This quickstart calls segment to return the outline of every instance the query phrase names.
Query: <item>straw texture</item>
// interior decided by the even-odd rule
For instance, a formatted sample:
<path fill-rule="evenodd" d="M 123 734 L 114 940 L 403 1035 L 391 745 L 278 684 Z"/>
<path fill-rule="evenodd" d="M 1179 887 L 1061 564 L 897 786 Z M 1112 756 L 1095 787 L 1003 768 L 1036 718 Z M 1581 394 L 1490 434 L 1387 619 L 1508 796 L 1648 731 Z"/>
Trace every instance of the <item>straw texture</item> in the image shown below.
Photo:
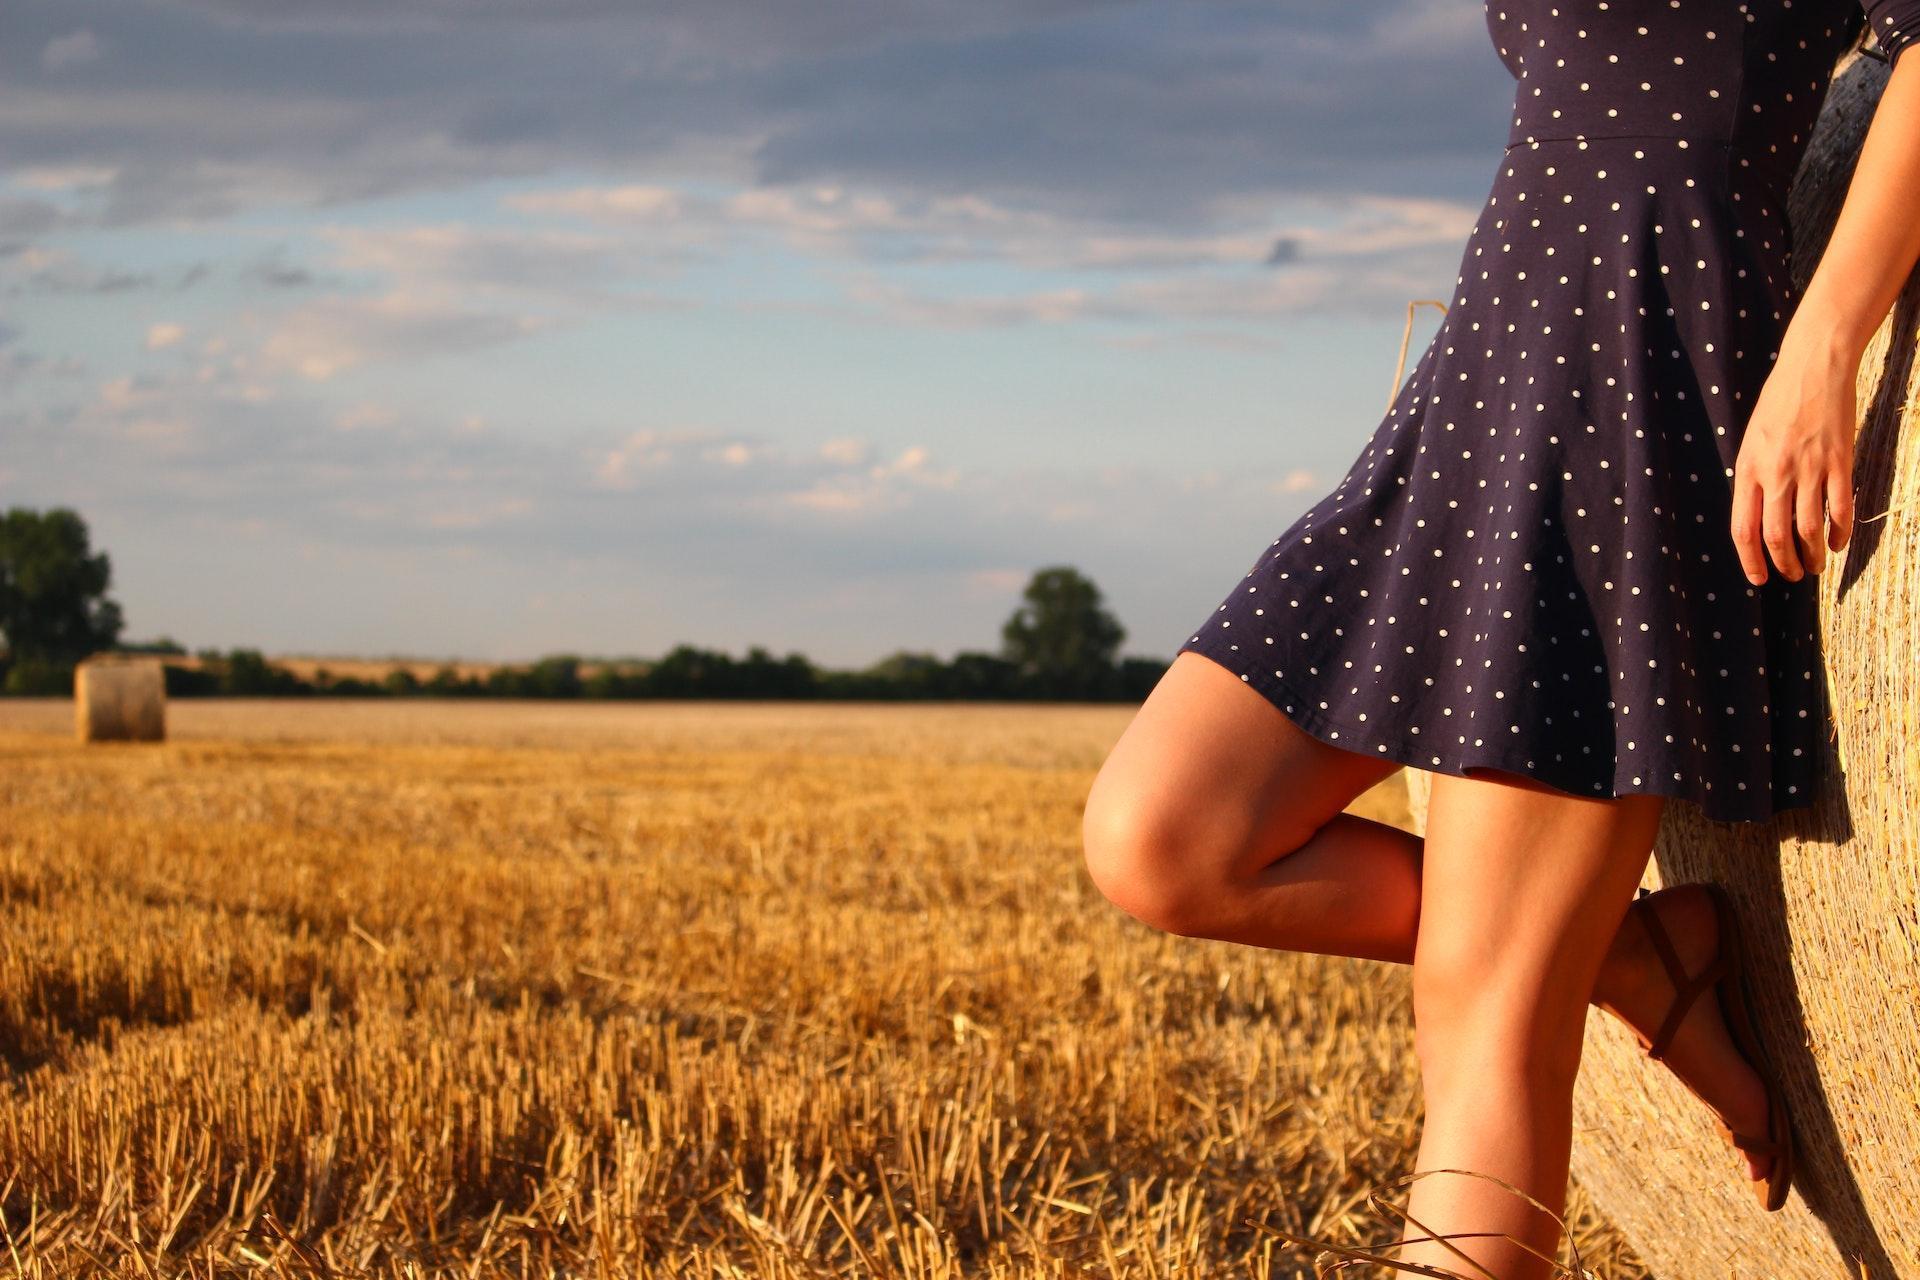
<path fill-rule="evenodd" d="M 165 738 L 165 696 L 162 664 L 157 658 L 101 655 L 80 662 L 75 671 L 75 704 L 77 736 L 82 743 L 114 740 L 157 741 Z"/>
<path fill-rule="evenodd" d="M 1830 727 L 1833 779 L 1816 805 L 1760 824 L 1714 824 L 1683 803 L 1671 803 L 1645 882 L 1649 887 L 1707 879 L 1724 885 L 1736 899 L 1766 1042 L 1789 1095 L 1799 1147 L 1793 1196 L 1784 1210 L 1768 1215 L 1753 1200 L 1742 1158 L 1718 1139 L 1710 1114 L 1613 1019 L 1592 1009 L 1575 1108 L 1573 1175 L 1661 1278 L 1767 1277 L 1771 1280 L 1920 1277 L 1920 878 L 1920 674 L 1913 631 L 1920 616 L 1920 445 L 1911 438 L 1920 284 L 1910 280 L 1862 361 L 1859 386 L 1862 425 L 1856 452 L 1856 525 L 1848 548 L 1822 573 L 1822 627 L 1835 723 Z M 1857 57 L 1836 79 L 1793 193 L 1796 289 L 1803 288 L 1824 248 L 1887 70 L 1878 60 Z M 1431 774 L 1409 769 L 1409 801 L 1417 831 L 1424 829 Z"/>

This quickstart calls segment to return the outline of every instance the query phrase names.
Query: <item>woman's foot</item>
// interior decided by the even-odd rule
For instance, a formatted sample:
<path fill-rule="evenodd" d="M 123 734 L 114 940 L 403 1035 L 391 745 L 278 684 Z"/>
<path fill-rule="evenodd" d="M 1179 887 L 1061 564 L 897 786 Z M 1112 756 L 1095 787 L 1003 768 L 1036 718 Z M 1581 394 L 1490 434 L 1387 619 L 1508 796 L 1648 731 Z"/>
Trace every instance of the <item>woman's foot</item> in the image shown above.
<path fill-rule="evenodd" d="M 1719 945 L 1717 917 L 1708 891 L 1696 884 L 1681 884 L 1653 892 L 1626 914 L 1596 985 L 1594 1003 L 1625 1022 L 1647 1044 L 1663 1021 L 1676 996 L 1674 984 L 1652 943 L 1641 913 L 1654 910 L 1688 975 L 1698 974 L 1714 961 Z M 1713 988 L 1696 995 L 1661 1059 L 1735 1132 L 1766 1136 L 1769 1116 L 1765 1082 L 1732 1042 Z M 1746 1155 L 1751 1178 L 1766 1178 L 1773 1156 Z"/>

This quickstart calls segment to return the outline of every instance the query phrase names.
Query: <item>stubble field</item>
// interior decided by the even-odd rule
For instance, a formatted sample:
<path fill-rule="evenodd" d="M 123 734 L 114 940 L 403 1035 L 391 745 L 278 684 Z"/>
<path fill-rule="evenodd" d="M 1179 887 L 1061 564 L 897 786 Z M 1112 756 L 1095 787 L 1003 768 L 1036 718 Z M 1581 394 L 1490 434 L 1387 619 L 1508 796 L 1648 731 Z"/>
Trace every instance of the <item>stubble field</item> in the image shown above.
<path fill-rule="evenodd" d="M 1311 1257 L 1249 1222 L 1352 1244 L 1389 1238 L 1365 1195 L 1411 1170 L 1419 1111 L 1405 970 L 1163 935 L 1120 914 L 1085 877 L 1079 846 L 1080 804 L 1131 707 L 175 702 L 167 744 L 74 745 L 67 702 L 0 702 L 0 1276 L 188 1275 L 794 1277 L 1310 1277 Z M 1586 1264 L 1608 1280 L 1645 1275 L 1575 1189 L 1572 1218 Z M 1404 821 L 1398 777 L 1355 803 L 1368 816 Z"/>

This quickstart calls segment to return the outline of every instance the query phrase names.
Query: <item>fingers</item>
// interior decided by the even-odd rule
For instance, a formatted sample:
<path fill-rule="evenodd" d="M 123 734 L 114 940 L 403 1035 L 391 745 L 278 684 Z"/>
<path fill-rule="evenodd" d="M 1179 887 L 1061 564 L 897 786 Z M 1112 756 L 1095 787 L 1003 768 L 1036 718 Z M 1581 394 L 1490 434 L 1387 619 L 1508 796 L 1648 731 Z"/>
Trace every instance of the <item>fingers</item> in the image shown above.
<path fill-rule="evenodd" d="M 1848 544 L 1855 516 L 1851 457 L 1843 454 L 1817 465 L 1819 469 L 1807 475 L 1795 475 L 1784 467 L 1774 468 L 1748 462 L 1745 451 L 1736 460 L 1732 498 L 1731 533 L 1744 574 L 1756 585 L 1766 582 L 1768 558 L 1786 579 L 1794 581 L 1825 570 L 1829 551 L 1839 551 Z"/>
<path fill-rule="evenodd" d="M 1850 464 L 1833 466 L 1826 477 L 1825 492 L 1829 523 L 1828 528 L 1828 547 L 1834 551 L 1844 550 L 1849 540 L 1854 519 L 1854 499 Z"/>
<path fill-rule="evenodd" d="M 1731 532 L 1736 551 L 1744 572 L 1751 582 L 1757 585 L 1765 582 L 1767 577 L 1766 561 L 1761 542 L 1761 516 L 1765 489 L 1737 463 L 1731 517 Z"/>
<path fill-rule="evenodd" d="M 1808 574 L 1817 575 L 1823 571 L 1826 559 L 1825 502 L 1825 487 L 1822 476 L 1802 481 L 1796 486 L 1794 504 L 1795 528 L 1798 538 L 1796 550 Z"/>
<path fill-rule="evenodd" d="M 1769 489 L 1765 496 L 1762 514 L 1762 540 L 1774 563 L 1788 581 L 1798 581 L 1805 573 L 1796 547 L 1795 508 L 1796 487 L 1791 480 L 1786 480 Z"/>

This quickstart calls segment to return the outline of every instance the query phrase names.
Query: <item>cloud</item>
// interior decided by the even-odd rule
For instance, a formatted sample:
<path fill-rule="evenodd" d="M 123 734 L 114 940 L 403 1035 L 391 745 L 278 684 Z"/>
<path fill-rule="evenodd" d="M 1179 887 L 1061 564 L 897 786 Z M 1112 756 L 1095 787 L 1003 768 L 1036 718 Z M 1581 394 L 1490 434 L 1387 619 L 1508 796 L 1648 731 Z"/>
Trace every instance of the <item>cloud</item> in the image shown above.
<path fill-rule="evenodd" d="M 195 263 L 166 270 L 130 270 L 115 266 L 100 266 L 87 262 L 69 249 L 31 245 L 0 259 L 0 293 L 9 296 L 45 295 L 58 296 L 107 296 L 159 290 L 181 291 L 203 282 L 211 272 L 206 263 Z M 7 217 L 4 202 L 0 201 L 0 223 Z M 56 217 L 46 224 L 48 228 L 65 223 Z"/>
<path fill-rule="evenodd" d="M 1289 471 L 1272 485 L 1272 492 L 1287 494 L 1311 492 L 1319 488 L 1320 482 L 1316 473 L 1307 469 L 1294 469 Z"/>
<path fill-rule="evenodd" d="M 493 596 L 564 595 L 567 574 L 626 609 L 595 616 L 607 635 L 667 617 L 722 629 L 778 626 L 780 642 L 846 632 L 849 610 L 873 610 L 876 634 L 944 636 L 949 599 L 1009 586 L 1037 558 L 1122 566 L 1135 591 L 1192 589 L 1197 546 L 1238 547 L 1310 486 L 1277 461 L 1216 476 L 1170 468 L 1045 467 L 1022 450 L 942 453 L 951 418 L 861 434 L 828 419 L 807 439 L 684 418 L 625 399 L 597 406 L 596 428 L 492 422 L 513 410 L 430 396 L 437 359 L 490 360 L 508 344 L 625 309 L 737 307 L 755 339 L 791 320 L 966 331 L 1071 327 L 1085 343 L 1267 352 L 1297 314 L 1397 308 L 1453 276 L 1461 236 L 1496 162 L 1513 88 L 1472 7 L 1441 0 L 1188 5 L 1172 0 L 825 0 L 794 7 L 749 0 L 301 0 L 176 0 L 146 5 L 67 0 L 10 11 L 0 68 L 0 308 L 21 331 L 0 347 L 1 423 L 11 490 L 67 494 L 138 534 L 116 545 L 196 565 L 153 596 L 250 625 L 383 626 L 382 610 L 505 636 Z M 405 565 L 472 570 L 367 596 L 355 623 L 330 616 Z M 156 333 L 168 357 L 115 368 Z M 79 333 L 71 352 L 36 354 L 42 335 Z"/>
<path fill-rule="evenodd" d="M 694 462 L 715 464 L 724 469 L 739 469 L 762 463 L 782 461 L 784 452 L 769 442 L 741 439 L 703 428 L 645 429 L 633 432 L 612 447 L 594 455 L 593 479 L 600 487 L 631 492 L 648 479 L 649 473 L 659 473 Z"/>
<path fill-rule="evenodd" d="M 820 457 L 836 463 L 854 466 L 864 463 L 871 451 L 871 442 L 853 437 L 836 437 L 823 442 L 819 449 Z"/>
<path fill-rule="evenodd" d="M 505 202 L 508 207 L 527 212 L 549 214 L 566 214 L 621 226 L 667 226 L 682 222 L 686 217 L 688 198 L 681 192 L 655 184 L 628 183 L 606 186 L 579 186 L 567 189 L 520 193 L 508 197 Z"/>
<path fill-rule="evenodd" d="M 752 445 L 736 441 L 717 447 L 710 455 L 730 466 L 745 466 L 753 462 L 760 452 Z"/>
<path fill-rule="evenodd" d="M 644 473 L 663 470 L 675 461 L 682 446 L 712 439 L 711 433 L 696 429 L 666 431 L 648 428 L 634 432 L 601 454 L 593 473 L 595 480 L 604 487 L 625 490 L 635 488 Z"/>
<path fill-rule="evenodd" d="M 38 236 L 62 226 L 66 219 L 60 207 L 44 199 L 0 196 L 0 236 L 11 237 Z"/>
<path fill-rule="evenodd" d="M 1117 277 L 1113 284 L 1036 287 L 997 293 L 968 293 L 919 285 L 901 273 L 856 269 L 846 280 L 843 305 L 831 309 L 852 319 L 868 313 L 894 324 L 961 330 L 1098 322 L 1191 325 L 1177 336 L 1192 336 L 1211 345 L 1262 347 L 1271 339 L 1235 335 L 1214 328 L 1224 322 L 1261 324 L 1291 315 L 1308 314 L 1323 318 L 1338 314 L 1375 317 L 1429 291 L 1454 273 L 1463 239 L 1472 225 L 1476 208 L 1429 201 L 1401 202 L 1363 201 L 1346 208 L 1336 226 L 1292 232 L 1314 249 L 1281 272 L 1255 269 L 1243 262 L 1239 271 L 1138 273 Z M 1141 341 L 1165 342 L 1170 336 L 1163 331 Z"/>
<path fill-rule="evenodd" d="M 735 212 L 804 233 L 807 218 L 828 217 L 835 236 L 946 201 L 946 218 L 962 224 L 968 199 L 985 208 L 1196 230 L 1239 205 L 1299 192 L 1472 195 L 1496 157 L 1512 89 L 1475 8 L 1434 0 L 1232 6 L 1080 0 L 946 0 L 906 7 L 877 0 L 824 0 L 794 12 L 756 0 L 664 0 L 638 9 L 603 0 L 527 6 L 516 0 L 312 0 L 295 8 L 258 0 L 142 7 L 77 0 L 14 14 L 9 46 L 34 60 L 0 51 L 0 151 L 22 170 L 96 175 L 63 190 L 84 200 L 77 214 L 103 224 L 224 217 L 243 210 L 459 188 L 474 182 L 588 172 L 611 174 L 597 216 L 673 216 L 672 208 L 648 210 L 665 174 L 761 193 Z M 89 55 L 137 46 L 139 59 L 115 59 L 112 83 L 72 74 Z M 853 203 L 834 211 L 806 193 L 838 189 Z"/>
<path fill-rule="evenodd" d="M 520 316 L 519 332 L 531 333 L 617 311 L 684 310 L 695 303 L 661 291 L 653 282 L 672 251 L 630 235 L 547 227 L 501 227 L 443 222 L 384 225 L 325 225 L 315 230 L 320 244 L 313 252 L 334 275 L 337 289 L 352 289 L 355 281 L 374 280 L 393 297 L 437 300 L 440 305 L 479 312 L 514 312 Z M 310 272 L 280 267 L 273 286 L 287 288 L 320 283 Z M 310 306 L 325 308 L 352 294 L 335 294 L 316 299 Z"/>
<path fill-rule="evenodd" d="M 96 61 L 101 57 L 99 43 L 92 31 L 81 28 L 50 40 L 44 45 L 40 57 L 41 66 L 51 72 L 58 72 Z"/>
<path fill-rule="evenodd" d="M 751 232 L 770 232 L 803 253 L 862 261 L 881 256 L 888 263 L 995 262 L 1046 270 L 1157 270 L 1220 266 L 1276 265 L 1305 259 L 1367 256 L 1445 245 L 1455 250 L 1478 212 L 1479 203 L 1416 197 L 1362 195 L 1344 199 L 1290 199 L 1295 219 L 1279 231 L 1251 225 L 1242 230 L 1146 231 L 1118 228 L 1106 219 L 1010 207 L 981 194 L 896 198 L 879 189 L 857 190 L 835 185 L 752 190 L 715 198 L 656 184 L 645 186 L 575 187 L 515 194 L 504 203 L 518 211 L 570 217 L 626 229 L 643 228 L 709 247 Z M 1244 212 L 1269 223 L 1288 213 L 1270 208 Z"/>
<path fill-rule="evenodd" d="M 424 281 L 470 289 L 583 290 L 617 266 L 626 246 L 615 237 L 567 231 L 483 228 L 454 222 L 428 225 L 374 226 L 325 226 L 318 233 L 333 249 L 331 264 L 346 271 L 375 271 L 388 279 L 417 284 Z"/>
<path fill-rule="evenodd" d="M 399 422 L 399 414 L 393 407 L 376 403 L 362 402 L 339 411 L 333 418 L 333 426 L 340 431 L 356 431 L 369 428 L 390 427 Z"/>
<path fill-rule="evenodd" d="M 1153 463 L 954 463 L 924 445 L 848 434 L 795 444 L 693 424 L 638 424 L 597 436 L 527 435 L 496 428 L 466 412 L 333 396 L 329 384 L 294 381 L 265 399 L 242 359 L 210 355 L 218 376 L 206 380 L 184 362 L 102 380 L 72 404 L 11 397 L 0 404 L 9 490 L 75 501 L 113 552 L 122 597 L 141 630 L 170 630 L 205 643 L 364 649 L 370 645 L 520 658 L 564 648 L 649 653 L 685 639 L 710 644 L 771 643 L 840 664 L 903 645 L 944 651 L 992 642 L 998 606 L 1040 564 L 1075 563 L 1100 582 L 1136 633 L 1129 652 L 1170 652 L 1185 625 L 1241 573 L 1243 556 L 1291 519 L 1280 462 L 1188 471 Z M 548 593 L 551 606 L 523 616 L 509 603 L 524 591 Z"/>
<path fill-rule="evenodd" d="M 10 389 L 30 379 L 69 378 L 85 371 L 85 362 L 71 356 L 61 356 L 50 359 L 19 347 L 20 330 L 0 320 L 0 389 Z"/>
<path fill-rule="evenodd" d="M 13 185 L 30 189 L 63 192 L 99 187 L 111 180 L 115 172 L 113 168 L 94 165 L 58 165 L 52 166 L 21 168 L 10 173 L 9 179 Z"/>
<path fill-rule="evenodd" d="M 424 517 L 425 526 L 435 530 L 475 530 L 509 522 L 526 515 L 533 510 L 533 501 L 524 497 L 508 497 L 477 506 L 453 509 L 431 510 Z"/>
<path fill-rule="evenodd" d="M 158 322 L 149 326 L 145 337 L 145 347 L 149 350 L 160 350 L 177 345 L 184 338 L 185 330 L 180 324 L 172 322 Z"/>
<path fill-rule="evenodd" d="M 239 271 L 240 278 L 249 283 L 272 289 L 294 289 L 307 287 L 316 283 L 316 276 L 307 268 L 284 261 L 277 250 L 242 265 Z"/>
<path fill-rule="evenodd" d="M 853 268 L 841 276 L 842 304 L 824 307 L 850 319 L 864 314 L 894 324 L 963 330 L 1100 320 L 1191 321 L 1246 320 L 1312 310 L 1369 313 L 1401 304 L 1456 268 L 1460 245 L 1481 208 L 1478 203 L 1419 197 L 1309 198 L 1266 213 L 1267 225 L 1239 230 L 1128 232 L 1096 220 L 1004 208 L 981 196 L 935 200 L 900 200 L 838 188 L 744 193 L 722 199 L 650 185 L 639 199 L 630 187 L 577 187 L 511 196 L 511 208 L 632 229 L 642 224 L 656 247 L 661 240 L 716 252 L 756 234 L 772 233 L 808 256 L 844 260 Z M 902 267 L 958 264 L 1019 266 L 1041 281 L 1068 270 L 1094 279 L 989 294 L 959 291 L 948 278 L 923 287 Z M 608 270 L 620 255 L 590 238 L 568 245 Z M 431 248 L 415 254 L 396 248 L 391 257 L 416 269 L 437 259 Z M 1229 345 L 1237 339 L 1218 332 L 1200 340 Z"/>
<path fill-rule="evenodd" d="M 877 512 L 902 509 L 912 504 L 915 488 L 955 489 L 962 479 L 958 469 L 929 467 L 929 452 L 922 446 L 909 446 L 890 460 L 826 474 L 805 487 L 771 495 L 771 500 L 810 512 L 840 516 L 869 516 Z M 764 510 L 769 505 L 765 498 L 754 504 Z"/>
<path fill-rule="evenodd" d="M 472 351 L 540 331 L 551 322 L 539 316 L 498 314 L 469 307 L 453 299 L 417 296 L 400 290 L 370 297 L 332 296 L 293 308 L 279 317 L 259 347 L 263 365 L 267 371 L 289 373 L 314 381 L 324 381 L 370 361 L 411 360 Z"/>
<path fill-rule="evenodd" d="M 997 567 L 972 570 L 966 574 L 966 581 L 969 587 L 982 593 L 995 595 L 1015 593 L 1023 589 L 1032 576 L 1031 570 L 1015 567 Z"/>
<path fill-rule="evenodd" d="M 11 464 L 50 491 L 84 458 L 89 485 L 103 504 L 122 512 L 217 514 L 228 521 L 259 520 L 308 536 L 403 543 L 512 528 L 515 541 L 489 545 L 500 554 L 583 553 L 653 537 L 660 552 L 675 548 L 728 557 L 772 538 L 787 556 L 809 547 L 856 565 L 913 554 L 966 555 L 967 545 L 1018 547 L 1020 528 L 1037 532 L 1071 511 L 1083 514 L 1153 505 L 1141 493 L 1178 496 L 1183 482 L 1145 468 L 965 468 L 939 459 L 929 447 L 845 436 L 803 446 L 695 425 L 637 427 L 591 448 L 591 437 L 532 438 L 493 429 L 465 414 L 441 422 L 378 400 L 333 403 L 310 384 L 263 396 L 242 362 L 209 379 L 178 365 L 98 381 L 90 398 L 58 410 L 14 405 L 0 412 Z M 1252 494 L 1261 484 L 1250 468 L 1237 482 Z"/>

